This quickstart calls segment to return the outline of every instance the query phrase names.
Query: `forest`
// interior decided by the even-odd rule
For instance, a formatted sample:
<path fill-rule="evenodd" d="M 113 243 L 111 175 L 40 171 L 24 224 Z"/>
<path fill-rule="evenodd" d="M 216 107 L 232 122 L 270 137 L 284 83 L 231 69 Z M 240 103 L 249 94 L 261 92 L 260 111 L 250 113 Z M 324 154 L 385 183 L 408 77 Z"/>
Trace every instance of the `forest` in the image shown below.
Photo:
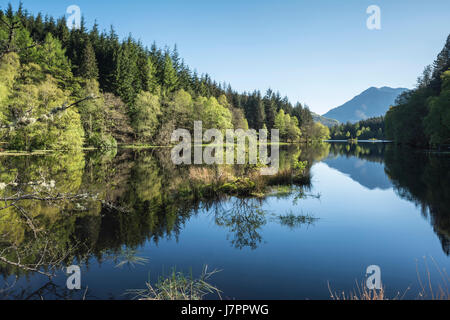
<path fill-rule="evenodd" d="M 386 138 L 392 140 L 397 143 L 418 147 L 428 147 L 439 148 L 444 145 L 450 145 L 450 34 L 444 47 L 437 57 L 433 64 L 425 68 L 422 76 L 418 78 L 417 87 L 413 90 L 407 91 L 399 96 L 395 104 L 387 113 L 385 119 Z"/>
<path fill-rule="evenodd" d="M 288 99 L 270 89 L 263 95 L 260 91 L 237 93 L 229 84 L 216 82 L 207 74 L 201 74 L 191 69 L 179 55 L 177 46 L 160 48 L 154 43 L 149 48 L 133 38 L 120 39 L 112 26 L 109 31 L 100 31 L 97 22 L 88 30 L 83 18 L 80 28 L 68 28 L 64 17 L 58 19 L 40 14 L 32 15 L 21 6 L 15 12 L 10 4 L 4 11 L 0 11 L 0 140 L 2 149 L 26 151 L 43 150 L 75 150 L 83 148 L 111 149 L 121 145 L 169 145 L 171 132 L 178 128 L 193 130 L 193 121 L 203 121 L 203 129 L 280 129 L 280 140 L 287 142 L 307 142 L 320 141 L 329 137 L 329 129 L 322 125 L 314 122 L 310 110 L 300 103 L 292 104 Z"/>
<path fill-rule="evenodd" d="M 384 140 L 385 136 L 385 121 L 384 117 L 377 117 L 371 118 L 353 124 L 349 122 L 345 124 L 341 124 L 334 126 L 330 129 L 330 135 L 331 139 L 338 140 L 356 140 L 354 139 L 366 140 L 375 139 L 380 140 Z"/>

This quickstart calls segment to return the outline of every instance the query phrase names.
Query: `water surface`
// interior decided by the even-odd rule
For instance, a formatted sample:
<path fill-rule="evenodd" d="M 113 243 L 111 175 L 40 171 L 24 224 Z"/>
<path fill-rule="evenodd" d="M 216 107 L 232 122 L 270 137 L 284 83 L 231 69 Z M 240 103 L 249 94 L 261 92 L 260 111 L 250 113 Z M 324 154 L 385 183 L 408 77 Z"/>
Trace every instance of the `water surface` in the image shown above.
<path fill-rule="evenodd" d="M 310 182 L 303 186 L 283 188 L 262 199 L 227 197 L 201 202 L 177 202 L 169 197 L 174 188 L 179 188 L 187 177 L 173 168 L 166 152 L 120 150 L 117 154 L 102 155 L 93 153 L 67 157 L 62 156 L 2 157 L 2 180 L 15 175 L 31 181 L 43 176 L 53 179 L 61 192 L 95 192 L 104 203 L 90 204 L 83 208 L 53 206 L 31 203 L 26 206 L 39 221 L 43 221 L 57 238 L 60 246 L 80 245 L 72 262 L 81 265 L 83 290 L 77 292 L 65 290 L 66 277 L 61 271 L 53 279 L 0 264 L 2 297 L 7 299 L 22 298 L 79 298 L 85 294 L 87 299 L 128 299 L 133 297 L 124 293 L 128 289 L 145 288 L 145 281 L 155 281 L 159 276 L 168 274 L 172 268 L 198 276 L 204 265 L 222 271 L 213 277 L 212 283 L 222 291 L 225 299 L 329 299 L 328 284 L 337 291 L 352 291 L 363 279 L 368 265 L 379 265 L 387 295 L 392 297 L 407 290 L 406 298 L 415 298 L 420 290 L 416 267 L 423 276 L 427 265 L 435 285 L 441 280 L 433 261 L 443 270 L 450 266 L 450 156 L 398 148 L 384 143 L 333 143 L 311 147 L 288 146 L 282 150 L 282 167 L 297 159 L 309 162 L 307 171 Z M 12 218 L 12 212 L 3 213 L 0 222 L 0 233 L 14 239 L 20 247 L 33 242 L 33 236 Z M 307 223 L 296 223 L 286 217 L 303 215 L 314 217 Z M 127 212 L 111 209 L 110 202 L 120 208 L 128 208 Z"/>

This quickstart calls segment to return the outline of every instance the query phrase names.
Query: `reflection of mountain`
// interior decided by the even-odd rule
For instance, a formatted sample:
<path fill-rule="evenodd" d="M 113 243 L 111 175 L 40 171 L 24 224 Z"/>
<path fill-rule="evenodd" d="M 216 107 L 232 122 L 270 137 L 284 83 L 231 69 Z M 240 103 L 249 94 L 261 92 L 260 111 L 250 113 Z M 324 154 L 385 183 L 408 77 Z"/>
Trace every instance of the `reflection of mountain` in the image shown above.
<path fill-rule="evenodd" d="M 330 143 L 330 156 L 323 161 L 329 166 L 349 175 L 353 180 L 370 189 L 378 188 L 382 189 L 393 188 L 400 197 L 416 204 L 422 211 L 423 216 L 428 219 L 441 242 L 443 251 L 450 256 L 450 160 L 447 154 L 429 154 L 413 149 L 401 148 L 391 144 L 369 143 L 350 144 L 346 143 Z"/>
<path fill-rule="evenodd" d="M 392 184 L 387 177 L 384 170 L 384 166 L 382 163 L 372 162 L 354 157 L 347 158 L 343 156 L 336 156 L 338 157 L 333 157 L 323 160 L 328 166 L 350 176 L 355 181 L 367 188 L 372 189 L 387 189 L 392 188 Z"/>
<path fill-rule="evenodd" d="M 350 176 L 355 181 L 367 188 L 372 189 L 387 189 L 392 188 L 392 184 L 386 175 L 384 169 L 384 158 L 385 144 L 379 143 L 360 143 L 356 144 L 340 143 L 332 143 L 330 149 L 330 156 L 326 159 L 322 161 L 330 167 Z"/>

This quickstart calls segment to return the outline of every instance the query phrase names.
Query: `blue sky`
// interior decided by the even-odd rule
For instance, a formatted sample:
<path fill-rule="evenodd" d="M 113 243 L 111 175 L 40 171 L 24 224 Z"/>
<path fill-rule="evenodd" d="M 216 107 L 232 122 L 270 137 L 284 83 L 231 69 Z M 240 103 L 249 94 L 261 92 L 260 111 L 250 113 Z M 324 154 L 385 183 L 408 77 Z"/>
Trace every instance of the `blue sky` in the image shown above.
<path fill-rule="evenodd" d="M 279 90 L 282 95 L 287 95 L 292 102 L 300 101 L 309 105 L 313 111 L 322 114 L 334 107 L 340 105 L 371 86 L 412 87 L 425 66 L 431 63 L 442 48 L 450 30 L 450 0 L 421 1 L 417 0 L 314 0 L 303 1 L 229 0 L 225 1 L 181 0 L 139 0 L 117 1 L 95 0 L 23 0 L 24 7 L 33 13 L 42 12 L 58 17 L 64 15 L 68 6 L 74 4 L 79 6 L 90 27 L 96 18 L 102 29 L 108 29 L 112 23 L 120 36 L 125 37 L 130 33 L 149 47 L 154 40 L 160 46 L 177 44 L 180 54 L 191 67 L 201 73 L 208 72 L 215 80 L 228 82 L 239 91 L 259 89 L 263 92 L 268 88 Z M 369 5 L 378 5 L 381 9 L 381 30 L 368 30 L 366 26 L 367 15 L 366 10 Z M 19 1 L 8 1 L 0 0 L 2 9 L 10 2 L 16 9 Z"/>

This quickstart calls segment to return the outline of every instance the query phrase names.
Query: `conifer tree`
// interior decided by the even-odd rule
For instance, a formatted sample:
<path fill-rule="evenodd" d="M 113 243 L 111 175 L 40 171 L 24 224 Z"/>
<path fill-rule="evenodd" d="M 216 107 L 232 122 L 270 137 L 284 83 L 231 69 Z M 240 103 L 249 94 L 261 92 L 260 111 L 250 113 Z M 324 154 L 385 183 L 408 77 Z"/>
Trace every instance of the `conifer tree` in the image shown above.
<path fill-rule="evenodd" d="M 81 63 L 79 69 L 78 75 L 83 78 L 88 79 L 98 79 L 99 72 L 98 69 L 97 62 L 94 50 L 90 40 L 86 39 L 81 59 Z"/>
<path fill-rule="evenodd" d="M 137 64 L 137 57 L 130 37 L 127 42 L 123 43 L 120 48 L 118 53 L 117 62 L 114 79 L 115 83 L 115 93 L 119 95 L 126 103 L 132 105 L 137 95 L 141 90 L 141 89 L 136 80 L 139 74 Z"/>
<path fill-rule="evenodd" d="M 174 68 L 172 60 L 169 54 L 167 52 L 165 55 L 164 65 L 163 76 L 163 88 L 166 93 L 170 93 L 174 91 L 177 87 L 177 77 L 176 72 Z"/>

